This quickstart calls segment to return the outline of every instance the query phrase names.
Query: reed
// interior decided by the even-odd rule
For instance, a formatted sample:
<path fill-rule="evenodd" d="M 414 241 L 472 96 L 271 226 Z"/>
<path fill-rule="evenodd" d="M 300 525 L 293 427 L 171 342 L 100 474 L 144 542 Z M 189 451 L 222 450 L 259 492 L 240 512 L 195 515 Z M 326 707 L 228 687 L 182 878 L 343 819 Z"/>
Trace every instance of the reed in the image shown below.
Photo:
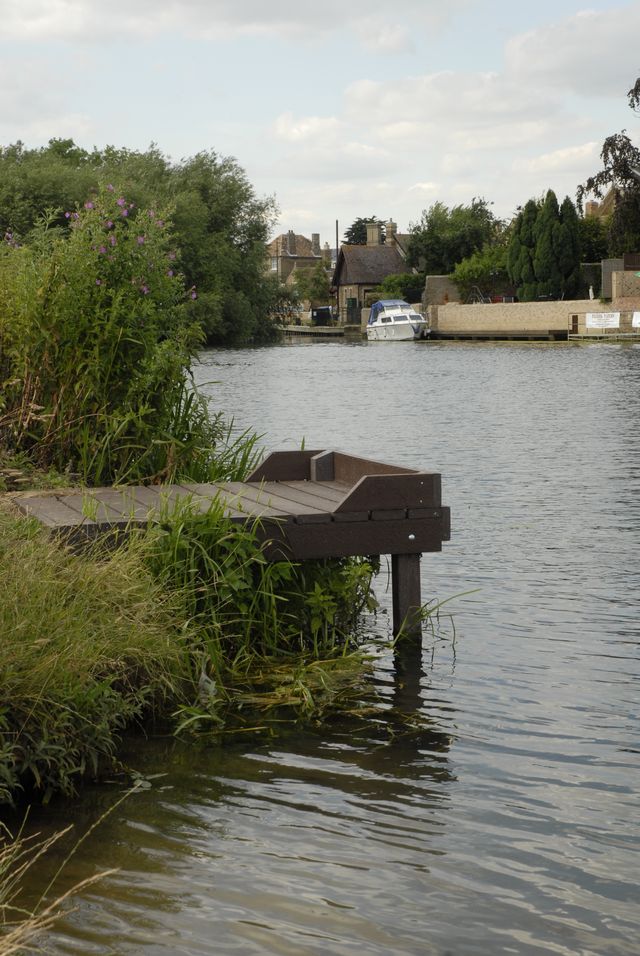
<path fill-rule="evenodd" d="M 163 712 L 169 700 L 174 708 L 189 680 L 183 647 L 188 639 L 188 623 L 179 616 L 176 595 L 163 589 L 147 570 L 139 541 L 111 555 L 73 555 L 47 538 L 32 522 L 14 517 L 6 508 L 0 508 L 0 773 L 0 803 L 12 802 L 22 793 L 37 792 L 45 802 L 56 792 L 72 794 L 83 775 L 95 775 L 116 760 L 118 735 L 126 726 Z"/>
<path fill-rule="evenodd" d="M 190 380 L 190 362 L 201 342 L 201 331 L 189 317 L 188 303 L 197 292 L 185 290 L 182 277 L 176 272 L 167 210 L 139 210 L 111 185 L 105 185 L 79 209 L 67 213 L 72 225 L 67 237 L 52 227 L 54 214 L 44 216 L 26 246 L 0 244 L 0 443 L 13 452 L 27 452 L 38 466 L 77 473 L 85 483 L 96 484 L 191 477 L 196 481 L 217 475 L 226 462 L 230 434 L 221 416 L 211 414 Z M 242 438 L 231 442 L 231 461 L 238 457 Z M 251 439 L 245 435 L 245 454 L 251 454 Z"/>
<path fill-rule="evenodd" d="M 258 521 L 240 526 L 225 515 L 222 504 L 215 500 L 204 514 L 185 500 L 148 533 L 147 561 L 153 576 L 182 602 L 182 616 L 191 623 L 192 642 L 187 651 L 196 698 L 177 712 L 180 727 L 226 725 L 230 717 L 250 703 L 261 710 L 288 704 L 299 714 L 323 710 L 329 699 L 338 700 L 338 687 L 348 672 L 355 681 L 364 659 L 358 652 L 358 625 L 364 611 L 377 606 L 370 585 L 378 564 L 364 559 L 337 559 L 299 563 L 286 560 L 271 562 L 266 556 Z"/>

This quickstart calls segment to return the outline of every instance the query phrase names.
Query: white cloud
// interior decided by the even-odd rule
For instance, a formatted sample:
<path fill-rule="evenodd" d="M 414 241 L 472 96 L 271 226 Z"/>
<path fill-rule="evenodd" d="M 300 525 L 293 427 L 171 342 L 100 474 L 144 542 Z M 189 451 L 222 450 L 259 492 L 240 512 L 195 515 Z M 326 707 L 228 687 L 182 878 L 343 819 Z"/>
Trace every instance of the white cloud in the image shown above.
<path fill-rule="evenodd" d="M 638 54 L 638 39 L 640 35 L 640 3 L 635 2 L 625 6 L 599 11 L 588 10 L 514 37 L 506 44 L 505 55 L 506 72 L 521 84 L 532 82 L 539 87 L 572 92 L 577 95 L 603 96 L 623 94 L 629 86 L 640 61 Z"/>
<path fill-rule="evenodd" d="M 415 192 L 426 194 L 432 194 L 436 192 L 441 188 L 439 183 L 433 182 L 418 182 L 410 186 L 408 190 Z"/>
<path fill-rule="evenodd" d="M 399 53 L 412 51 L 413 47 L 407 26 L 400 24 L 392 24 L 377 16 L 366 18 L 356 24 L 355 28 L 365 46 L 374 52 L 381 53 Z"/>
<path fill-rule="evenodd" d="M 342 122 L 333 117 L 320 117 L 314 116 L 302 117 L 296 120 L 291 112 L 287 112 L 277 117 L 273 125 L 273 129 L 276 137 L 282 140 L 295 143 L 312 140 L 321 141 L 326 145 L 328 141 L 335 142 L 344 126 Z"/>
<path fill-rule="evenodd" d="M 19 138 L 28 144 L 44 142 L 53 137 L 90 135 L 92 125 L 88 117 L 81 113 L 69 109 L 65 98 L 50 81 L 53 64 L 41 59 L 18 60 L 6 59 L 0 63 L 0 142 L 14 141 Z"/>
<path fill-rule="evenodd" d="M 583 169 L 585 160 L 594 165 L 596 164 L 600 146 L 595 142 L 589 142 L 579 146 L 563 148 L 534 157 L 516 159 L 513 164 L 513 170 L 534 173 L 543 173 L 579 169 Z"/>
<path fill-rule="evenodd" d="M 446 6 L 438 0 L 396 0 L 389 16 L 371 16 L 371 0 L 351 0 L 347 6 L 342 0 L 325 0 L 321 3 L 301 3 L 297 0 L 241 0 L 160 0 L 70 0 L 0 0 L 0 19 L 5 37 L 50 39 L 55 38 L 104 40 L 108 36 L 133 34 L 138 39 L 165 31 L 186 35 L 224 36 L 231 34 L 264 34 L 275 36 L 308 37 L 338 32 L 347 28 L 360 35 L 368 46 L 389 52 L 407 49 L 407 20 L 418 28 L 436 30 L 460 9 L 464 9 L 472 0 L 450 0 Z"/>

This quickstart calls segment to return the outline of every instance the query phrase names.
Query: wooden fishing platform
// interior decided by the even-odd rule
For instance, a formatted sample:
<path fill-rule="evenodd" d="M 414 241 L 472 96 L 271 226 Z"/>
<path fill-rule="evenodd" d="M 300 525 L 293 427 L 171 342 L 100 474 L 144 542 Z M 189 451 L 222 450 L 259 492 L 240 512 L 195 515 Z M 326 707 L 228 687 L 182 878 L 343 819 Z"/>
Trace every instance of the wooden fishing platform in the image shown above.
<path fill-rule="evenodd" d="M 172 510 L 188 501 L 198 511 L 206 512 L 215 500 L 222 504 L 225 514 L 238 523 L 251 523 L 265 546 L 265 553 L 271 561 L 285 556 L 294 560 L 390 554 L 392 558 L 393 624 L 395 634 L 402 628 L 419 633 L 420 581 L 420 554 L 439 551 L 450 536 L 450 509 L 441 505 L 441 476 L 436 473 L 416 470 L 365 459 L 335 451 L 275 451 L 243 482 L 113 487 L 20 494 L 15 499 L 19 509 L 76 547 L 103 535 L 119 536 L 158 520 L 170 520 Z"/>

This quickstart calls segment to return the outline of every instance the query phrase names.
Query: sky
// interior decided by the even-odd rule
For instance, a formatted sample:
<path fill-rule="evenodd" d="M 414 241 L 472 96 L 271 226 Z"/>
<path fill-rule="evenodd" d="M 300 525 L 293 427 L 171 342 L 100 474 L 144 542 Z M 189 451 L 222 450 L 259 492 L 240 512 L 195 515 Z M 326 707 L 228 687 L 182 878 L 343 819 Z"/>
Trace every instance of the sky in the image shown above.
<path fill-rule="evenodd" d="M 473 0 L 161 0 L 0 0 L 0 146 L 20 140 L 29 148 L 45 145 L 51 137 L 71 138 L 87 149 L 109 145 L 143 150 L 153 143 L 174 162 L 211 149 L 221 157 L 234 156 L 260 197 L 274 197 L 280 213 L 271 235 L 290 230 L 334 244 L 337 221 L 340 236 L 357 217 L 393 219 L 404 233 L 437 201 L 451 206 L 485 198 L 498 218 L 510 219 L 521 205 L 553 188 L 560 201 L 600 167 L 599 154 L 605 137 L 623 129 L 640 145 L 640 118 L 630 110 L 625 95 L 640 74 L 640 2 L 538 0 L 534 3 Z"/>

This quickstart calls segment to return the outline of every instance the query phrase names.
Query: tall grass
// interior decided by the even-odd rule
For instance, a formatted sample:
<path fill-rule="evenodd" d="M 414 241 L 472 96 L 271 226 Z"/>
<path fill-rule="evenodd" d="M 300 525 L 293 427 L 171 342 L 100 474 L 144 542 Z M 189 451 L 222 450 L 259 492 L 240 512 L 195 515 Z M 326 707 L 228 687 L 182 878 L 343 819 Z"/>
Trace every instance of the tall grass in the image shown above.
<path fill-rule="evenodd" d="M 155 578 L 183 601 L 183 616 L 192 623 L 195 640 L 188 648 L 193 681 L 198 690 L 195 702 L 179 710 L 183 727 L 212 719 L 222 724 L 226 716 L 249 703 L 260 710 L 288 705 L 298 712 L 312 712 L 325 706 L 328 698 L 333 700 L 347 670 L 353 679 L 363 660 L 350 655 L 358 646 L 358 627 L 363 611 L 373 609 L 376 603 L 370 584 L 378 563 L 364 559 L 337 559 L 296 563 L 288 560 L 272 561 L 265 555 L 266 537 L 258 521 L 240 526 L 225 515 L 222 504 L 215 500 L 204 514 L 187 501 L 149 532 L 147 562 Z"/>
<path fill-rule="evenodd" d="M 126 728 L 154 717 L 174 721 L 174 727 L 230 726 L 238 713 L 289 706 L 293 714 L 319 712 L 339 698 L 347 673 L 356 681 L 362 660 L 351 653 L 357 649 L 357 623 L 362 610 L 372 606 L 370 563 L 353 559 L 304 563 L 268 562 L 256 528 L 237 528 L 215 502 L 205 515 L 185 503 L 177 512 L 115 552 L 74 555 L 51 540 L 35 524 L 0 507 L 0 804 L 13 802 L 23 792 L 47 801 L 54 793 L 73 794 L 83 776 L 98 775 L 117 761 L 119 735 Z"/>
<path fill-rule="evenodd" d="M 143 480 L 172 480 L 175 476 L 203 479 L 222 464 L 219 452 L 228 437 L 222 418 L 210 414 L 205 403 L 196 393 L 189 377 L 190 361 L 201 340 L 201 331 L 190 319 L 187 304 L 197 291 L 187 291 L 176 271 L 167 211 L 138 209 L 109 184 L 90 197 L 84 207 L 67 213 L 72 225 L 67 237 L 51 227 L 52 216 L 43 218 L 28 245 L 0 244 L 0 444 L 15 452 L 28 452 L 39 466 L 73 471 L 90 485 Z"/>
<path fill-rule="evenodd" d="M 45 802 L 56 791 L 72 795 L 80 778 L 112 765 L 116 757 L 119 732 L 134 722 L 165 711 L 166 702 L 180 700 L 190 676 L 185 665 L 188 624 L 178 613 L 178 601 L 146 570 L 139 542 L 108 556 L 74 556 L 47 538 L 32 522 L 13 517 L 6 509 L 0 511 L 0 756 L 0 802 L 10 802 L 22 792 L 36 791 Z"/>
<path fill-rule="evenodd" d="M 40 951 L 39 941 L 55 924 L 69 898 L 116 871 L 110 870 L 100 872 L 77 883 L 62 894 L 49 901 L 45 898 L 52 884 L 47 889 L 34 906 L 26 906 L 21 901 L 25 886 L 33 870 L 37 868 L 38 863 L 54 844 L 70 832 L 70 826 L 45 839 L 38 839 L 38 835 L 24 838 L 21 833 L 14 837 L 0 825 L 0 956 L 9 956 L 13 954 Z"/>

